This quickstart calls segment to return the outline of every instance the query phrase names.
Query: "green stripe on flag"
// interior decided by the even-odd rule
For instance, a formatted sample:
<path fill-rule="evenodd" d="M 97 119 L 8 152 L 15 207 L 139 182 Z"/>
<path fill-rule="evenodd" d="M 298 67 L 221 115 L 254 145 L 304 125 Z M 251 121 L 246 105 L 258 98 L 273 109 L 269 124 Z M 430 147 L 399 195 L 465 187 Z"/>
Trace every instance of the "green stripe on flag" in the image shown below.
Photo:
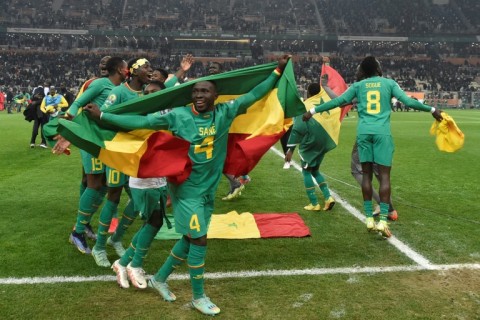
<path fill-rule="evenodd" d="M 240 95 L 246 93 L 268 77 L 277 66 L 276 62 L 231 71 L 215 75 L 204 77 L 145 96 L 130 100 L 124 103 L 113 106 L 104 112 L 119 114 L 138 114 L 143 115 L 174 107 L 187 105 L 191 103 L 191 94 L 193 85 L 198 82 L 208 80 L 215 81 L 219 95 Z M 73 121 L 59 120 L 58 132 L 64 137 L 78 147 L 98 157 L 100 148 L 105 148 L 105 142 L 113 139 L 117 131 L 124 131 L 119 128 L 96 122 L 89 118 L 87 113 L 80 113 Z M 284 74 L 280 79 L 278 85 L 283 92 L 282 96 L 287 96 L 282 103 L 287 118 L 302 114 L 305 110 L 304 103 L 299 99 L 294 77 L 292 61 L 289 61 L 285 69 Z"/>

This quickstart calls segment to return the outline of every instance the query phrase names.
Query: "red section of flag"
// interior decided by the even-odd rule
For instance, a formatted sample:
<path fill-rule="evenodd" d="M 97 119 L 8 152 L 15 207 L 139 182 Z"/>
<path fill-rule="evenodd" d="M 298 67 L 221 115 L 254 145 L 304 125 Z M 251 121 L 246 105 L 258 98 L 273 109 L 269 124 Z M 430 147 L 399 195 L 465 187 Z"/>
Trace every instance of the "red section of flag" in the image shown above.
<path fill-rule="evenodd" d="M 305 224 L 302 218 L 296 213 L 281 213 L 283 214 L 273 213 L 264 214 L 255 213 L 253 215 L 262 238 L 285 237 L 306 237 L 311 235 L 309 228 Z"/>
<path fill-rule="evenodd" d="M 148 146 L 146 151 L 141 158 L 138 170 L 138 178 L 155 177 L 167 177 L 170 182 L 178 184 L 186 180 L 191 172 L 192 164 L 188 154 L 190 143 L 184 140 L 165 132 L 160 131 L 152 134 L 147 141 Z"/>
<path fill-rule="evenodd" d="M 273 145 L 281 138 L 285 131 L 272 135 L 257 136 L 249 139 L 247 139 L 251 134 L 229 134 L 228 141 L 227 158 L 226 158 L 223 172 L 227 174 L 231 174 L 235 176 L 245 175 L 252 171 L 261 158 L 270 148 Z"/>
<path fill-rule="evenodd" d="M 328 87 L 338 96 L 347 90 L 348 87 L 343 78 L 335 69 L 327 65 L 323 64 L 322 66 L 321 77 L 325 74 L 329 75 L 328 76 Z M 340 121 L 342 121 L 345 116 L 349 111 L 352 107 L 352 105 L 348 105 L 342 108 L 341 107 Z"/>

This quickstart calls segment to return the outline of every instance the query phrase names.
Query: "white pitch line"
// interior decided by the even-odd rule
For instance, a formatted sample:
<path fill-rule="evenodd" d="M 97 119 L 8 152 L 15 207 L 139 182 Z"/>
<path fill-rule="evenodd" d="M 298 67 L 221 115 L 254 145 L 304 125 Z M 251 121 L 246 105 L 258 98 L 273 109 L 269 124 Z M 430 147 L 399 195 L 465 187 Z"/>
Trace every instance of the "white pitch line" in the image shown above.
<path fill-rule="evenodd" d="M 471 270 L 480 270 L 480 264 L 465 264 L 435 265 L 421 255 L 410 248 L 395 237 L 393 235 L 388 241 L 415 262 L 418 265 L 402 266 L 378 267 L 331 268 L 319 268 L 295 270 L 276 270 L 254 271 L 223 272 L 211 273 L 205 273 L 205 278 L 212 279 L 244 278 L 305 275 L 324 275 L 347 274 L 377 273 L 396 272 L 410 272 L 424 270 L 460 270 L 464 269 Z M 44 284 L 67 283 L 90 282 L 111 282 L 116 281 L 116 276 L 96 276 L 84 277 L 78 276 L 68 277 L 64 276 L 44 277 L 8 278 L 0 278 L 0 285 Z M 335 191 L 330 192 L 336 197 L 336 201 L 355 217 L 364 222 L 365 218 L 358 210 L 346 201 L 342 199 Z M 175 280 L 185 280 L 189 279 L 189 274 L 172 274 L 168 279 Z M 277 149 L 272 146 L 271 150 L 282 158 L 285 156 Z M 292 161 L 294 167 L 301 172 L 301 168 L 297 163 Z"/>
<path fill-rule="evenodd" d="M 428 269 L 419 265 L 379 267 L 362 267 L 340 268 L 320 268 L 304 269 L 282 270 L 247 271 L 227 272 L 205 273 L 205 278 L 210 279 L 223 279 L 242 278 L 265 277 L 290 276 L 317 275 L 355 274 L 381 273 L 396 272 L 410 272 L 426 270 L 480 270 L 480 264 L 453 264 L 451 265 L 430 265 Z M 48 277 L 7 278 L 0 279 L 0 285 L 45 284 L 68 283 L 91 282 L 116 282 L 116 276 L 104 276 L 96 276 L 84 277 L 78 276 L 68 277 L 64 276 Z M 189 274 L 172 274 L 168 280 L 189 280 Z"/>
<path fill-rule="evenodd" d="M 391 244 L 408 257 L 419 265 L 424 269 L 435 269 L 435 266 L 426 258 L 419 253 L 415 251 L 407 245 L 401 241 L 393 235 L 387 239 L 389 242 Z M 345 200 L 340 197 L 334 190 L 330 189 L 331 194 L 334 196 L 335 200 L 351 214 L 361 221 L 363 223 L 365 223 L 365 218 L 363 214 L 349 203 Z M 271 151 L 284 159 L 284 154 L 275 147 L 271 147 Z M 301 172 L 302 170 L 301 166 L 293 160 L 292 164 L 294 168 Z M 315 184 L 317 184 L 315 180 Z"/>

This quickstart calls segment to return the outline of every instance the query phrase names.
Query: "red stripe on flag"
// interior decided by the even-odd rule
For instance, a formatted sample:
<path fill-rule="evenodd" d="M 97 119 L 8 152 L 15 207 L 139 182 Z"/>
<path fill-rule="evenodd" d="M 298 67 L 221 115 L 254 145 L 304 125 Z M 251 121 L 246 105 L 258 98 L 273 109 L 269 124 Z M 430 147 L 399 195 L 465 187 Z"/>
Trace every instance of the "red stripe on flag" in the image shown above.
<path fill-rule="evenodd" d="M 305 224 L 302 218 L 296 213 L 284 213 L 280 214 L 276 213 L 262 214 L 255 213 L 257 214 L 253 214 L 258 228 L 260 232 L 261 238 L 286 237 L 306 237 L 311 235 L 309 228 Z"/>
<path fill-rule="evenodd" d="M 152 134 L 147 141 L 148 146 L 146 152 L 141 156 L 138 172 L 138 178 L 155 177 L 167 177 L 170 182 L 179 184 L 187 179 L 192 169 L 192 164 L 188 154 L 190 143 L 187 141 L 174 136 L 168 133 L 159 131 Z"/>
<path fill-rule="evenodd" d="M 335 69 L 324 64 L 322 65 L 321 76 L 327 73 L 328 77 L 328 86 L 338 97 L 349 88 L 348 87 L 343 78 Z M 343 119 L 352 107 L 352 105 L 347 105 L 341 108 L 340 121 L 344 120 Z"/>
<path fill-rule="evenodd" d="M 228 139 L 227 159 L 226 157 L 223 173 L 230 174 L 236 176 L 245 175 L 252 171 L 261 158 L 270 148 L 273 145 L 281 138 L 285 131 L 272 135 L 257 136 L 249 139 L 246 138 L 250 136 L 250 134 L 240 134 L 230 133 Z"/>

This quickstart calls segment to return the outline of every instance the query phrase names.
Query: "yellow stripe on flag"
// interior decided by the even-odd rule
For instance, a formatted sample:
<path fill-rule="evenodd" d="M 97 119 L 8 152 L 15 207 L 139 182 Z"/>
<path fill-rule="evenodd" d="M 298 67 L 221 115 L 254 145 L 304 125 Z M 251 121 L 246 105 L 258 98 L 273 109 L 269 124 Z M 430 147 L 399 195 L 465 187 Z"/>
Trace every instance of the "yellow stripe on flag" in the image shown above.
<path fill-rule="evenodd" d="M 140 160 L 145 153 L 148 147 L 148 138 L 157 131 L 153 130 L 142 129 L 140 130 L 135 130 L 128 132 L 118 132 L 111 141 L 105 141 L 105 148 L 100 149 L 99 159 L 108 166 L 114 168 L 121 168 L 122 172 L 130 176 L 137 176 L 140 163 Z M 170 134 L 172 132 L 161 130 Z"/>
<path fill-rule="evenodd" d="M 325 130 L 337 146 L 338 144 L 341 123 L 340 120 L 341 109 L 338 107 L 333 109 L 328 112 L 316 113 L 313 117 L 316 121 L 320 123 Z M 323 103 L 331 100 L 327 93 L 322 89 L 321 89 L 320 93 L 304 101 L 305 106 L 307 111 L 316 105 L 320 104 L 321 100 Z"/>
<path fill-rule="evenodd" d="M 260 238 L 261 236 L 254 217 L 251 213 L 245 212 L 239 215 L 236 211 L 232 211 L 225 214 L 213 214 L 211 220 L 208 232 L 207 238 L 211 239 L 215 238 L 228 239 Z"/>
<path fill-rule="evenodd" d="M 277 134 L 284 129 L 284 120 L 285 115 L 277 94 L 278 89 L 275 88 L 263 98 L 259 100 L 250 107 L 248 109 L 246 113 L 237 116 L 231 126 L 229 133 L 250 134 L 249 138 L 265 135 L 272 135 Z"/>

